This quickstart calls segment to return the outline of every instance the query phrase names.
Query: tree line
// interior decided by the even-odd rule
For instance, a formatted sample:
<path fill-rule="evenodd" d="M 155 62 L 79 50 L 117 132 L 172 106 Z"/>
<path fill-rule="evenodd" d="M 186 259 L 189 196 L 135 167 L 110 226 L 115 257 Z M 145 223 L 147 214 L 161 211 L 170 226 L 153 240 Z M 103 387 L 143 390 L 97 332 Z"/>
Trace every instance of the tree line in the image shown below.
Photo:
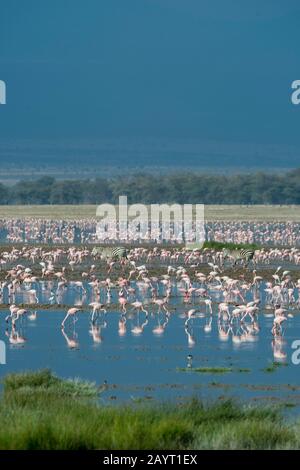
<path fill-rule="evenodd" d="M 199 174 L 190 172 L 184 173 L 160 174 L 137 174 L 129 176 L 75 180 L 58 180 L 47 176 L 31 181 L 20 181 L 11 186 L 0 184 L 0 204 L 82 204 L 117 203 L 119 195 L 127 195 L 129 203 L 170 203 L 239 204 L 300 204 L 300 168 L 281 174 L 270 174 L 261 172 L 248 174 L 224 175 Z"/>

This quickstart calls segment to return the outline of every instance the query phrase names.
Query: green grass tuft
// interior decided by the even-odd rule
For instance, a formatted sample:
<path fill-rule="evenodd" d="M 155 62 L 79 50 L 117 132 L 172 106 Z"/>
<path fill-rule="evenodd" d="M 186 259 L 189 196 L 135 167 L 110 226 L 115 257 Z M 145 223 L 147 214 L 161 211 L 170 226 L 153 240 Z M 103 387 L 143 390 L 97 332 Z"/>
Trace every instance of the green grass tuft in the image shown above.
<path fill-rule="evenodd" d="M 255 244 L 237 244 L 229 242 L 206 241 L 205 241 L 203 247 L 204 248 L 208 248 L 212 249 L 221 250 L 224 248 L 226 248 L 230 250 L 239 249 L 252 249 L 254 250 L 262 248 L 259 245 Z"/>
<path fill-rule="evenodd" d="M 275 372 L 278 368 L 288 366 L 286 365 L 288 364 L 284 363 L 277 362 L 276 361 L 271 364 L 263 369 L 262 370 L 266 373 L 271 373 Z"/>
<path fill-rule="evenodd" d="M 77 378 L 64 380 L 52 374 L 49 369 L 45 369 L 35 372 L 28 372 L 6 375 L 3 381 L 4 387 L 4 397 L 19 397 L 23 395 L 27 396 L 31 395 L 35 397 L 39 395 L 43 396 L 48 395 L 63 397 L 93 397 L 97 396 L 97 386 L 93 383 L 83 381 Z"/>

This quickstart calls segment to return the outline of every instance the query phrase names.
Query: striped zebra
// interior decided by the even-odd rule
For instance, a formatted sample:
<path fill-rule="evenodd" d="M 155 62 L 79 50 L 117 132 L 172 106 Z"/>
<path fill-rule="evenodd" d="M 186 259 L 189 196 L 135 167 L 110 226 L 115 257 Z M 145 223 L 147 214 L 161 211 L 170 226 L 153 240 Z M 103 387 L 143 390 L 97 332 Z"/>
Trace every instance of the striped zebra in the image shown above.
<path fill-rule="evenodd" d="M 126 248 L 121 246 L 117 246 L 113 247 L 94 247 L 91 253 L 93 257 L 99 255 L 101 259 L 108 260 L 116 261 L 120 261 L 124 259 L 127 259 L 127 256 L 128 252 Z"/>
<path fill-rule="evenodd" d="M 240 261 L 245 262 L 245 263 L 247 267 L 251 260 L 254 264 L 254 259 L 255 251 L 251 249 L 245 248 L 247 249 L 235 249 L 231 250 L 226 248 L 223 249 L 223 253 L 224 263 L 227 258 L 232 260 L 234 266 Z"/>

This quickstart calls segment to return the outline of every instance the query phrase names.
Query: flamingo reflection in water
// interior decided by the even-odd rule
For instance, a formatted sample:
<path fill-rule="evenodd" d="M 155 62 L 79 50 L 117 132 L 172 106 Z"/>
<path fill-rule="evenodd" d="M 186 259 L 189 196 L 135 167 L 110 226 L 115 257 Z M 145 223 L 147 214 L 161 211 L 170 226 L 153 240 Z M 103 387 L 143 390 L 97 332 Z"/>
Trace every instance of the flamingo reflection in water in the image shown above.
<path fill-rule="evenodd" d="M 23 323 L 23 321 L 27 313 L 28 313 L 26 309 L 20 308 L 13 304 L 13 305 L 10 306 L 10 314 L 6 316 L 5 321 L 8 323 L 9 320 L 11 320 L 13 326 L 15 326 L 17 321 L 20 320 L 21 323 Z"/>
<path fill-rule="evenodd" d="M 67 333 L 63 327 L 61 330 L 62 334 L 64 338 L 66 341 L 68 348 L 73 349 L 78 349 L 79 347 L 78 335 L 76 332 L 75 327 L 75 323 L 72 332 L 70 331 Z"/>
<path fill-rule="evenodd" d="M 141 324 L 140 321 L 140 311 L 138 310 L 135 316 L 136 320 L 136 325 L 135 323 L 131 330 L 131 331 L 134 336 L 138 336 L 142 334 L 143 334 L 145 328 L 148 324 L 148 312 L 146 311 L 145 317 L 143 322 Z"/>
<path fill-rule="evenodd" d="M 165 313 L 163 320 L 160 315 L 161 314 L 157 314 L 157 318 L 158 322 L 157 326 L 155 326 L 152 330 L 152 331 L 155 335 L 159 336 L 163 335 L 164 332 L 169 322 L 170 314 L 171 313 Z"/>
<path fill-rule="evenodd" d="M 107 311 L 104 305 L 99 302 L 92 302 L 88 305 L 91 307 L 92 307 L 91 316 L 91 320 L 94 325 L 94 323 L 97 317 L 98 318 L 101 311 L 105 313 L 106 315 Z"/>
<path fill-rule="evenodd" d="M 24 332 L 22 328 L 17 328 L 13 323 L 12 326 L 10 330 L 7 328 L 5 332 L 5 334 L 8 338 L 9 342 L 12 346 L 24 346 L 24 345 L 27 341 L 27 339 Z"/>

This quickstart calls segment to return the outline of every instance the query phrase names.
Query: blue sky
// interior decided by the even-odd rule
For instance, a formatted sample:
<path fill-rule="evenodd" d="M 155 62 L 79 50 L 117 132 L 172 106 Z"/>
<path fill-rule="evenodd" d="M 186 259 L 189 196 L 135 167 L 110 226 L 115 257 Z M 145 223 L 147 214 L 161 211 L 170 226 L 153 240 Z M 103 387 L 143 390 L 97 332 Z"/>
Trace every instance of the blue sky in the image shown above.
<path fill-rule="evenodd" d="M 254 0 L 250 1 L 234 0 L 43 0 L 2 0 L 0 4 L 0 78 L 7 83 L 7 105 L 0 107 L 0 139 L 63 140 L 89 140 L 105 138 L 171 139 L 196 139 L 201 142 L 268 145 L 292 145 L 300 148 L 300 106 L 293 106 L 290 100 L 292 80 L 300 79 L 299 27 L 300 13 L 300 1 Z"/>

